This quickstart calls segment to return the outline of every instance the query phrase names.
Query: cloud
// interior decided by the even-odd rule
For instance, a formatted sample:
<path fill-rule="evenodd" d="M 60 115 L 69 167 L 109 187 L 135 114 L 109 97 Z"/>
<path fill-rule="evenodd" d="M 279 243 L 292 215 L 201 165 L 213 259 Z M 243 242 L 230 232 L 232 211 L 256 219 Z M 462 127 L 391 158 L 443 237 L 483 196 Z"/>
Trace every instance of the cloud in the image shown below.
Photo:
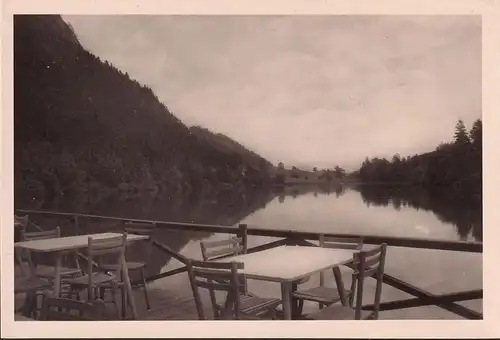
<path fill-rule="evenodd" d="M 137 16 L 65 16 L 65 20 L 71 23 L 84 46 L 153 89 L 160 99 L 186 124 L 199 124 L 232 137 L 274 162 L 325 167 L 337 165 L 354 168 L 367 156 L 390 156 L 396 153 L 404 155 L 431 150 L 442 141 L 451 139 L 455 122 L 460 117 L 470 126 L 481 114 L 481 22 L 479 17 L 465 16 Z"/>

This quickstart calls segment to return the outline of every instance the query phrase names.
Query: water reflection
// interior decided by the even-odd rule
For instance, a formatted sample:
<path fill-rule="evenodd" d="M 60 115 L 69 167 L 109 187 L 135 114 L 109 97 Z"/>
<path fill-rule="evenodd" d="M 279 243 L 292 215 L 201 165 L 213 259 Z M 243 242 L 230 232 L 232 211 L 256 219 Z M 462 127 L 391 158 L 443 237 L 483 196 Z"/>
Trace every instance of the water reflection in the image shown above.
<path fill-rule="evenodd" d="M 277 201 L 271 202 L 266 209 L 257 211 L 248 217 L 244 222 L 263 228 L 294 230 L 313 230 L 317 232 L 328 232 L 370 234 L 393 236 L 470 240 L 482 241 L 482 224 L 481 199 L 473 196 L 458 195 L 449 191 L 434 189 L 430 190 L 412 186 L 364 185 L 346 185 L 339 184 L 331 186 L 300 185 L 274 189 L 278 197 Z"/>
<path fill-rule="evenodd" d="M 450 190 L 428 189 L 412 186 L 364 185 L 360 185 L 353 188 L 360 192 L 363 200 L 367 206 L 373 205 L 378 206 L 387 206 L 391 205 L 396 211 L 400 211 L 402 207 L 433 212 L 441 222 L 453 224 L 461 240 L 466 240 L 471 233 L 475 240 L 482 241 L 482 199 L 469 195 L 458 195 Z"/>
<path fill-rule="evenodd" d="M 295 186 L 268 188 L 255 188 L 240 192 L 230 190 L 216 191 L 204 196 L 194 194 L 183 197 L 172 197 L 155 192 L 138 195 L 121 194 L 95 200 L 68 197 L 58 202 L 46 203 L 38 207 L 48 210 L 141 219 L 227 225 L 235 225 L 242 222 L 261 228 L 347 233 L 372 234 L 399 236 L 465 240 L 471 237 L 482 241 L 481 201 L 467 197 L 455 197 L 450 192 L 430 191 L 410 186 L 384 186 L 362 185 L 355 186 L 337 185 L 329 186 Z M 116 222 L 104 222 L 82 219 L 78 231 L 70 221 L 36 217 L 35 221 L 41 225 L 59 225 L 64 235 L 119 230 Z M 154 238 L 179 253 L 189 242 L 209 237 L 209 233 L 196 233 L 185 231 L 158 230 Z M 158 274 L 171 258 L 158 249 L 154 249 L 148 270 L 148 275 Z M 138 259 L 146 252 L 142 245 L 138 244 L 130 247 L 130 260 Z"/>
<path fill-rule="evenodd" d="M 275 197 L 269 188 L 254 188 L 243 192 L 237 192 L 229 190 L 214 191 L 205 195 L 191 195 L 174 197 L 153 192 L 144 192 L 139 195 L 135 194 L 112 195 L 105 198 L 93 199 L 78 197 L 71 197 L 55 202 L 45 202 L 37 207 L 46 210 L 137 219 L 191 223 L 225 225 L 236 225 L 247 216 L 257 210 L 262 209 Z M 44 226 L 57 225 L 61 227 L 63 236 L 111 231 L 121 231 L 123 225 L 119 222 L 85 219 L 80 219 L 78 231 L 72 222 L 65 219 L 57 219 L 41 216 L 32 216 L 35 223 Z M 175 231 L 158 229 L 154 236 L 155 240 L 178 252 L 190 241 L 194 241 L 209 237 L 210 233 L 186 231 Z M 155 247 L 148 262 L 147 275 L 156 275 L 172 258 Z M 145 244 L 138 243 L 129 245 L 126 256 L 132 261 L 141 260 L 146 251 Z"/>

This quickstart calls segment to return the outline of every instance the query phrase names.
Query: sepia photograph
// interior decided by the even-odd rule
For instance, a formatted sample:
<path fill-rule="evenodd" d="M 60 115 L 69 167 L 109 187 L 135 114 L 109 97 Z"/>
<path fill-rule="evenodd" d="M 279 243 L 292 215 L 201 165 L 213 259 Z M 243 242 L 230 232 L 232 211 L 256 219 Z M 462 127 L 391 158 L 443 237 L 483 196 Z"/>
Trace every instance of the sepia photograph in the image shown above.
<path fill-rule="evenodd" d="M 483 320 L 483 157 L 482 16 L 475 14 L 319 14 L 211 14 L 207 15 L 58 13 L 20 13 L 12 15 L 12 152 L 13 226 L 10 247 L 12 272 L 13 291 L 2 289 L 2 297 L 13 296 L 12 312 L 15 323 L 27 321 L 230 321 L 256 320 L 273 322 L 298 321 L 305 325 L 320 320 Z"/>

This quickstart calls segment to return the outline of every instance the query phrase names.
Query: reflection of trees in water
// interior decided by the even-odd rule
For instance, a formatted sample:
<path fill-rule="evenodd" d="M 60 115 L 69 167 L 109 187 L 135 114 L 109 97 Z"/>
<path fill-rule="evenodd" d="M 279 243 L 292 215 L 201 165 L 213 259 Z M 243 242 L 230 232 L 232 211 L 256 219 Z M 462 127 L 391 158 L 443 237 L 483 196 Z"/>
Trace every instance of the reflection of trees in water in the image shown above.
<path fill-rule="evenodd" d="M 203 196 L 194 194 L 187 196 L 175 197 L 146 193 L 138 197 L 132 197 L 124 195 L 93 201 L 68 200 L 55 206 L 46 205 L 45 210 L 72 212 L 77 213 L 138 219 L 204 224 L 235 225 L 255 211 L 263 208 L 273 199 L 274 195 L 269 189 L 255 187 L 244 191 L 228 190 L 211 192 Z M 154 236 L 155 240 L 168 246 L 173 250 L 178 252 L 182 250 L 189 241 L 202 239 L 212 235 L 209 233 L 158 229 Z M 122 227 L 120 223 L 101 220 L 80 219 L 80 233 L 91 233 L 118 230 Z M 159 272 L 172 258 L 154 246 L 148 270 L 148 275 L 153 275 Z M 63 234 L 74 233 L 73 225 L 66 220 L 36 216 L 35 220 L 42 225 L 60 225 L 63 230 Z M 144 243 L 131 244 L 127 256 L 130 260 L 139 259 L 145 252 Z"/>
<path fill-rule="evenodd" d="M 316 197 L 323 195 L 329 195 L 335 193 L 336 197 L 338 198 L 343 195 L 346 191 L 346 187 L 342 184 L 330 184 L 327 183 L 323 184 L 306 184 L 292 185 L 280 186 L 273 188 L 274 193 L 278 195 L 279 204 L 285 201 L 286 196 L 291 196 L 292 198 L 296 198 L 300 196 L 312 193 Z"/>
<path fill-rule="evenodd" d="M 390 204 L 397 210 L 407 206 L 413 209 L 429 211 L 433 212 L 440 221 L 444 223 L 449 223 L 455 226 L 460 239 L 465 240 L 470 233 L 477 240 L 482 241 L 482 200 L 472 195 L 459 195 L 451 190 L 443 190 L 438 188 L 426 189 L 414 186 L 366 185 L 360 185 L 355 187 L 360 193 L 363 200 L 368 206 L 372 204 L 376 206 L 387 206 Z"/>

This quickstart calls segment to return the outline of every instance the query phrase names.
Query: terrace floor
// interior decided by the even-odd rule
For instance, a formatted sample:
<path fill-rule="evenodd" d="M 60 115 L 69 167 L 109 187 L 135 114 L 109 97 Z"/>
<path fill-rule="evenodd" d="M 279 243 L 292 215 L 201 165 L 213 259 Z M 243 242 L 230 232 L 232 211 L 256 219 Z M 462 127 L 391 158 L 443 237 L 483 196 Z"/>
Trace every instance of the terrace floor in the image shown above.
<path fill-rule="evenodd" d="M 158 280 L 148 284 L 148 290 L 152 309 L 147 311 L 142 288 L 134 288 L 135 300 L 140 320 L 198 320 L 198 315 L 186 272 Z M 461 317 L 436 306 L 427 306 L 423 307 L 411 308 L 380 312 L 379 319 L 462 319 Z M 249 280 L 249 290 L 265 297 L 280 297 L 280 288 L 278 284 L 266 282 Z M 383 289 L 382 302 L 410 297 L 411 296 L 384 284 Z M 458 302 L 472 309 L 482 312 L 482 300 Z M 117 320 L 116 313 L 113 303 L 109 302 L 106 306 L 106 319 Z M 211 308 L 208 293 L 204 293 L 202 297 L 204 307 L 207 315 L 211 315 Z M 367 284 L 366 299 L 367 304 L 373 302 L 374 285 Z M 305 302 L 304 312 L 308 313 L 317 310 L 317 304 Z M 15 301 L 16 310 L 21 306 L 26 294 L 17 294 Z M 318 284 L 318 275 L 314 275 L 304 286 L 311 287 Z M 15 320 L 21 321 L 23 317 L 16 313 Z M 344 275 L 345 283 L 349 284 L 349 275 Z M 109 301 L 111 297 L 107 296 L 104 300 Z M 326 282 L 330 282 L 327 275 Z M 118 306 L 121 307 L 119 298 Z M 130 317 L 130 309 L 127 313 Z"/>

